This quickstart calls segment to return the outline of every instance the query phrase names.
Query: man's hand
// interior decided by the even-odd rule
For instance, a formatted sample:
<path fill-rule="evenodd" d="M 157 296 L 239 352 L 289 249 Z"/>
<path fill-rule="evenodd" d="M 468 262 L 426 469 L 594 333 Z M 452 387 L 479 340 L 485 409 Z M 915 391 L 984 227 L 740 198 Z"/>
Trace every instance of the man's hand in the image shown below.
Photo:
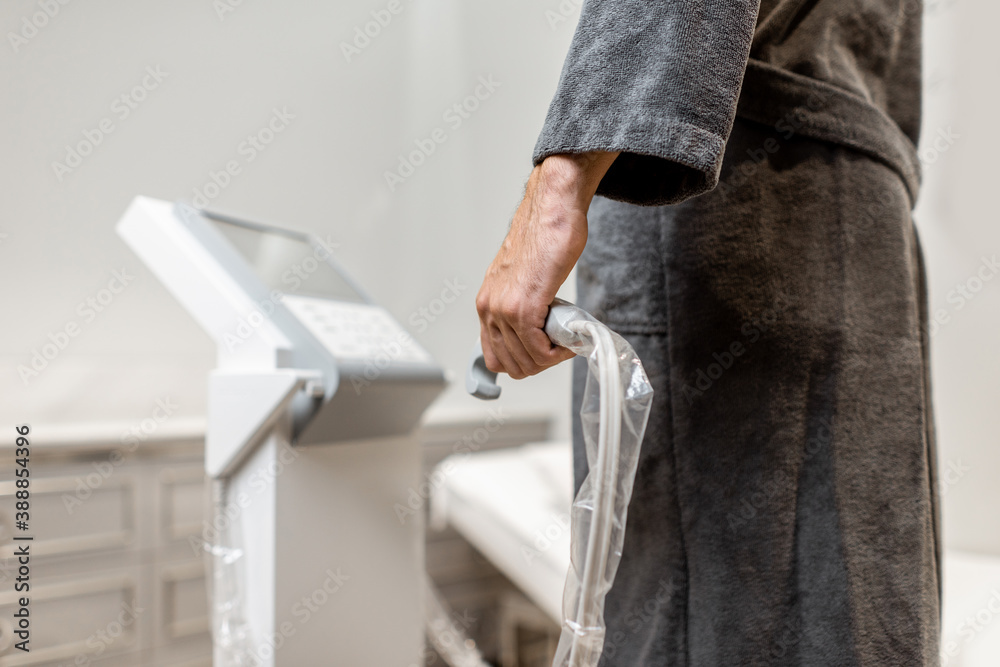
<path fill-rule="evenodd" d="M 508 373 L 514 380 L 532 375 L 574 356 L 569 350 L 552 345 L 543 328 L 549 305 L 582 253 L 587 241 L 587 212 L 597 187 L 618 153 L 594 152 L 580 154 L 550 156 L 535 167 L 528 181 L 523 199 L 514 216 L 508 233 L 497 255 L 489 267 L 476 299 L 481 325 L 481 340 L 486 366 L 491 371 Z"/>

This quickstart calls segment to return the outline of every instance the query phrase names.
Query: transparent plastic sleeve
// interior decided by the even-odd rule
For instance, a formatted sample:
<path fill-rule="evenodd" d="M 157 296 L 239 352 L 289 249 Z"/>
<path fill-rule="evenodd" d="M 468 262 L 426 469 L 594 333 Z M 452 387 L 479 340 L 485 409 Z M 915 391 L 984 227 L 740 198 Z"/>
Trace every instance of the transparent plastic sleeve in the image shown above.
<path fill-rule="evenodd" d="M 203 541 L 209 584 L 208 588 L 212 625 L 211 629 L 214 648 L 214 662 L 217 667 L 254 667 L 261 662 L 252 655 L 250 629 L 245 615 L 243 590 L 244 572 L 244 555 L 241 532 L 237 521 L 228 521 L 225 510 L 227 484 L 225 480 L 212 480 L 212 519 L 215 529 L 212 541 Z"/>
<path fill-rule="evenodd" d="M 615 577 L 621 557 L 628 509 L 641 445 L 652 401 L 653 391 L 640 361 L 629 343 L 584 311 L 563 301 L 552 308 L 546 330 L 551 340 L 588 359 L 588 372 L 580 415 L 589 471 L 573 501 L 571 513 L 571 561 L 563 596 L 563 625 L 552 667 L 596 667 L 601 657 L 605 636 L 604 603 Z"/>

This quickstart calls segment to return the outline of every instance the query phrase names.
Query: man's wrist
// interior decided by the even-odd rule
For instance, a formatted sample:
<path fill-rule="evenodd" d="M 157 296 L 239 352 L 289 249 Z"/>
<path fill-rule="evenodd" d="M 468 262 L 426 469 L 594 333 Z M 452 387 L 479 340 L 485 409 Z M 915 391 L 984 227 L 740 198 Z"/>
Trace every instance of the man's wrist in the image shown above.
<path fill-rule="evenodd" d="M 555 154 L 547 157 L 539 164 L 540 176 L 544 182 L 547 193 L 558 197 L 566 204 L 572 203 L 585 213 L 602 179 L 619 154 L 618 152 L 593 151 L 581 153 Z"/>

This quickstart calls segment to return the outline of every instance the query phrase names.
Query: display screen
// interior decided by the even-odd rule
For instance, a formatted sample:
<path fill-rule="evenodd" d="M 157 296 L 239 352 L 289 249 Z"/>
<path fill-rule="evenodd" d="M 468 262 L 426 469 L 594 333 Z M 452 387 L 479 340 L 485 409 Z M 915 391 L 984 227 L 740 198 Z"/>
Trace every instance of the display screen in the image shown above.
<path fill-rule="evenodd" d="M 251 227 L 210 218 L 210 222 L 225 236 L 248 262 L 256 274 L 270 290 L 276 290 L 283 293 L 326 298 L 341 301 L 364 303 L 366 299 L 333 267 L 326 260 L 333 248 L 314 247 L 308 242 L 293 235 Z"/>

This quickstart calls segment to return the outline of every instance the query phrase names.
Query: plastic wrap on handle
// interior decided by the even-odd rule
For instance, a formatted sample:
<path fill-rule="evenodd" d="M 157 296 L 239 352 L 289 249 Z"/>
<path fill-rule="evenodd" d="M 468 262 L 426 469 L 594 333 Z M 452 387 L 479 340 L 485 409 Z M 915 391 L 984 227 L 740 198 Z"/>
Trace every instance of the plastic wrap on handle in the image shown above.
<path fill-rule="evenodd" d="M 545 332 L 553 343 L 567 348 L 588 360 L 588 371 L 580 416 L 588 465 L 588 473 L 573 501 L 571 512 L 571 562 L 563 594 L 563 625 L 553 665 L 557 667 L 596 667 L 602 654 L 606 628 L 603 614 L 605 598 L 613 583 L 621 557 L 628 508 L 641 445 L 652 401 L 653 391 L 640 361 L 630 344 L 584 310 L 557 298 L 551 305 L 545 325 Z M 501 390 L 496 384 L 496 374 L 486 369 L 478 340 L 465 377 L 469 394 L 488 400 L 498 398 Z"/>
<path fill-rule="evenodd" d="M 588 359 L 588 371 L 580 415 L 588 465 L 588 473 L 573 501 L 571 513 L 571 562 L 563 594 L 563 627 L 553 663 L 553 667 L 596 667 L 601 657 L 605 636 L 604 603 L 615 577 L 621 557 L 628 509 L 642 441 L 652 402 L 653 391 L 640 361 L 629 343 L 581 309 L 560 301 L 552 306 L 545 329 L 551 340 Z"/>

